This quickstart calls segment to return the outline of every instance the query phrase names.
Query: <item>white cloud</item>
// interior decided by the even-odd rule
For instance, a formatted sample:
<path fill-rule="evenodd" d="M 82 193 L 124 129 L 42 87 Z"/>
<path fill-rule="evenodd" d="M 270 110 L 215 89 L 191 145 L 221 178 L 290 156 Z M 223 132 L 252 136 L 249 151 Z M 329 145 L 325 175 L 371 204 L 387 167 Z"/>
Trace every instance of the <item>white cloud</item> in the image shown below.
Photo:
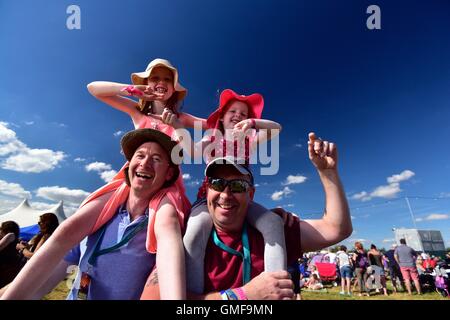
<path fill-rule="evenodd" d="M 300 148 L 302 148 L 303 145 L 301 144 L 296 144 L 293 146 Z"/>
<path fill-rule="evenodd" d="M 423 218 L 416 218 L 416 221 L 420 222 L 423 221 L 443 220 L 449 219 L 450 217 L 450 215 L 449 214 L 445 214 L 433 213 L 434 214 L 429 214 L 429 215 Z"/>
<path fill-rule="evenodd" d="M 357 239 L 358 238 L 352 238 L 345 240 L 351 243 L 358 242 L 364 243 L 369 242 L 370 242 L 369 240 L 361 238 Z"/>
<path fill-rule="evenodd" d="M 99 172 L 109 170 L 111 170 L 111 165 L 107 164 L 103 162 L 94 162 L 85 166 L 85 168 L 88 172 L 93 171 Z"/>
<path fill-rule="evenodd" d="M 367 201 L 377 197 L 382 198 L 395 198 L 402 190 L 400 187 L 400 183 L 409 179 L 416 174 L 410 170 L 405 170 L 399 174 L 395 174 L 387 178 L 389 185 L 383 185 L 376 187 L 373 191 L 369 193 L 365 191 L 363 191 L 352 196 L 352 200 L 353 199 L 364 201 Z"/>
<path fill-rule="evenodd" d="M 377 187 L 370 195 L 371 197 L 390 198 L 394 198 L 398 193 L 402 191 L 400 188 L 399 183 L 396 182 L 391 184 Z"/>
<path fill-rule="evenodd" d="M 37 196 L 46 199 L 58 202 L 62 200 L 69 205 L 79 205 L 90 193 L 83 190 L 77 189 L 69 189 L 65 187 L 54 186 L 46 187 L 42 187 L 37 190 L 36 193 Z"/>
<path fill-rule="evenodd" d="M 115 170 L 107 170 L 109 171 L 104 171 L 99 173 L 101 178 L 107 183 L 111 181 L 117 173 Z"/>
<path fill-rule="evenodd" d="M 124 133 L 124 132 L 120 130 L 118 131 L 113 133 L 113 134 L 115 137 L 119 137 L 123 135 Z"/>
<path fill-rule="evenodd" d="M 74 159 L 74 162 L 82 162 L 86 161 L 86 159 L 78 157 Z"/>
<path fill-rule="evenodd" d="M 351 216 L 351 220 L 353 220 L 357 218 L 355 216 Z"/>
<path fill-rule="evenodd" d="M 201 181 L 199 180 L 192 180 L 194 181 L 189 181 L 187 184 L 188 186 L 193 187 L 199 186 L 201 183 Z"/>
<path fill-rule="evenodd" d="M 20 172 L 29 173 L 38 173 L 46 171 L 50 171 L 54 169 L 58 164 L 61 161 L 65 158 L 65 154 L 61 151 L 54 151 L 47 149 L 28 149 L 24 150 L 21 150 L 21 153 L 13 156 L 8 157 L 6 160 L 2 161 L 1 166 L 4 169 Z"/>
<path fill-rule="evenodd" d="M 387 243 L 396 242 L 396 240 L 392 238 L 390 239 L 383 239 L 382 241 L 383 243 Z"/>
<path fill-rule="evenodd" d="M 306 181 L 307 177 L 299 175 L 288 175 L 285 182 L 282 184 L 285 185 L 298 184 L 302 183 Z"/>
<path fill-rule="evenodd" d="M 90 172 L 91 171 L 97 172 L 103 181 L 108 182 L 110 182 L 112 179 L 117 173 L 116 171 L 111 169 L 111 165 L 103 162 L 94 162 L 85 166 L 86 171 Z"/>
<path fill-rule="evenodd" d="M 371 199 L 371 198 L 366 191 L 362 191 L 362 192 L 356 194 L 352 196 L 352 200 L 353 199 L 364 201 L 367 201 Z"/>
<path fill-rule="evenodd" d="M 191 175 L 188 173 L 184 173 L 186 174 L 182 174 L 182 179 L 185 180 L 190 180 L 191 179 Z"/>
<path fill-rule="evenodd" d="M 0 122 L 0 156 L 7 157 L 0 162 L 1 168 L 14 171 L 28 173 L 40 173 L 40 172 L 53 170 L 66 156 L 63 151 L 55 151 L 47 149 L 32 149 L 18 139 L 15 132 L 7 127 L 7 123 L 3 122 Z"/>
<path fill-rule="evenodd" d="M 22 186 L 16 183 L 10 183 L 3 180 L 0 180 L 0 194 L 1 194 L 18 198 L 28 198 L 32 197 L 30 192 L 25 190 Z"/>
<path fill-rule="evenodd" d="M 283 199 L 283 197 L 287 196 L 292 193 L 295 192 L 288 187 L 285 187 L 283 190 L 274 192 L 271 196 L 271 199 L 275 201 L 279 201 L 279 200 Z"/>
<path fill-rule="evenodd" d="M 387 178 L 388 184 L 397 183 L 408 180 L 409 179 L 415 175 L 415 173 L 409 170 L 404 170 L 402 173 L 393 175 L 392 176 Z"/>
<path fill-rule="evenodd" d="M 446 198 L 450 198 L 450 192 L 446 193 L 447 192 L 442 192 L 439 196 L 439 197 Z"/>
<path fill-rule="evenodd" d="M 34 121 L 25 121 L 24 123 L 27 125 L 33 125 L 34 123 Z"/>

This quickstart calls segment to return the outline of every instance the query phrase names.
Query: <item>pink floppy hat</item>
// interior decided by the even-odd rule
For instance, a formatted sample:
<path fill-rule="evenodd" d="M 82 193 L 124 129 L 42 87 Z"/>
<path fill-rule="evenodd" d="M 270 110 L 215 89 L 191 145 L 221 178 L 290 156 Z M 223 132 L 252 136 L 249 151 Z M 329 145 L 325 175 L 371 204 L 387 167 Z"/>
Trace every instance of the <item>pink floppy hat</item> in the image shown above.
<path fill-rule="evenodd" d="M 248 118 L 252 118 L 261 119 L 262 113 L 264 106 L 264 100 L 261 94 L 257 93 L 252 94 L 247 96 L 238 94 L 230 89 L 224 89 L 220 95 L 219 105 L 218 109 L 213 112 L 207 119 L 207 124 L 208 128 L 217 128 L 220 120 L 225 112 L 225 108 L 230 100 L 235 100 L 245 102 L 248 106 L 249 110 L 249 114 Z"/>

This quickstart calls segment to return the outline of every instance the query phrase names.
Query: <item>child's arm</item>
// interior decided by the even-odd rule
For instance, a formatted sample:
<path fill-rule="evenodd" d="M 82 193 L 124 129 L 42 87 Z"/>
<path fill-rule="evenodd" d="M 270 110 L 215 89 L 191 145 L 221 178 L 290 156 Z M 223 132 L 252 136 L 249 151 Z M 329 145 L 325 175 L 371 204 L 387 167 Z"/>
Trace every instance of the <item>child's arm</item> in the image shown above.
<path fill-rule="evenodd" d="M 240 131 L 245 133 L 245 131 L 252 128 L 257 130 L 257 138 L 252 141 L 251 150 L 254 150 L 258 144 L 267 141 L 271 139 L 275 136 L 279 134 L 282 129 L 281 125 L 278 123 L 270 120 L 262 119 L 246 119 L 236 124 L 233 131 Z"/>
<path fill-rule="evenodd" d="M 131 95 L 125 90 L 129 85 L 125 84 L 111 82 L 101 81 L 96 81 L 88 84 L 87 88 L 90 93 L 99 100 L 116 109 L 126 113 L 131 117 L 133 122 L 136 128 L 142 116 L 145 116 L 136 108 L 137 102 L 125 96 L 132 96 L 138 98 L 142 97 L 135 94 Z M 144 86 L 134 86 L 137 87 L 146 87 Z"/>
<path fill-rule="evenodd" d="M 206 119 L 201 118 L 193 116 L 193 115 L 186 113 L 182 112 L 184 113 L 180 113 L 179 118 L 179 119 L 184 127 L 189 128 L 195 128 L 194 124 L 197 122 L 201 123 L 201 125 L 200 127 L 205 130 L 207 129 Z"/>
<path fill-rule="evenodd" d="M 186 299 L 185 266 L 184 251 L 180 226 L 177 213 L 173 205 L 166 198 L 162 200 L 161 205 L 156 214 L 155 225 L 155 233 L 157 241 L 157 247 L 156 264 L 158 272 L 158 277 L 160 289 L 160 299 L 165 300 Z"/>
<path fill-rule="evenodd" d="M 67 252 L 84 238 L 92 229 L 102 209 L 111 195 L 110 192 L 88 203 L 80 209 L 73 215 L 60 224 L 53 234 L 44 244 L 38 252 L 28 261 L 9 287 L 2 297 L 2 299 L 31 299 L 36 291 L 46 282 L 56 267 Z"/>

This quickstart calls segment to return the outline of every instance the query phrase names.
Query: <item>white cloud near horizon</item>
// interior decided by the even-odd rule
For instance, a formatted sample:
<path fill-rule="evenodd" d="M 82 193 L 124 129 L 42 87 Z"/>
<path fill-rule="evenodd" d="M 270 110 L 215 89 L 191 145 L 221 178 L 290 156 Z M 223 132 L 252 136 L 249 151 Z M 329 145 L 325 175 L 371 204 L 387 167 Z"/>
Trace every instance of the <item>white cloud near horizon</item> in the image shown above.
<path fill-rule="evenodd" d="M 41 187 L 36 190 L 36 196 L 49 200 L 56 201 L 54 202 L 64 201 L 65 204 L 78 206 L 90 193 L 83 190 L 77 189 L 69 189 L 65 187 L 53 186 L 48 186 L 44 187 Z"/>
<path fill-rule="evenodd" d="M 24 143 L 18 139 L 15 132 L 8 128 L 8 123 L 4 122 L 0 122 L 0 157 L 6 157 L 0 161 L 0 167 L 6 170 L 15 171 L 25 173 L 38 173 L 53 170 L 66 156 L 64 152 L 60 151 L 55 151 L 48 149 L 34 149 L 30 148 Z"/>
<path fill-rule="evenodd" d="M 299 184 L 305 182 L 307 179 L 307 177 L 300 175 L 288 175 L 285 182 L 281 184 L 284 185 Z"/>
<path fill-rule="evenodd" d="M 271 196 L 271 199 L 274 201 L 278 201 L 283 199 L 283 197 L 285 197 L 294 192 L 294 191 L 289 188 L 290 187 L 285 187 L 283 190 L 274 192 Z"/>
<path fill-rule="evenodd" d="M 6 195 L 7 196 L 11 196 L 17 198 L 31 198 L 31 194 L 30 192 L 25 190 L 20 184 L 14 183 L 10 183 L 6 181 L 2 180 L 0 180 L 0 194 Z"/>
<path fill-rule="evenodd" d="M 450 218 L 450 215 L 448 214 L 432 213 L 423 218 L 418 218 L 414 219 L 418 222 L 425 221 L 441 220 L 445 220 Z"/>
<path fill-rule="evenodd" d="M 355 194 L 350 198 L 357 200 L 363 201 L 368 201 L 374 198 L 388 198 L 386 199 L 395 198 L 402 190 L 400 187 L 400 183 L 409 179 L 415 175 L 414 171 L 409 170 L 405 170 L 399 174 L 395 174 L 387 178 L 388 185 L 382 185 L 375 188 L 371 193 L 364 191 Z"/>
<path fill-rule="evenodd" d="M 124 132 L 120 130 L 115 132 L 112 134 L 116 137 L 119 137 L 123 135 L 124 133 Z"/>

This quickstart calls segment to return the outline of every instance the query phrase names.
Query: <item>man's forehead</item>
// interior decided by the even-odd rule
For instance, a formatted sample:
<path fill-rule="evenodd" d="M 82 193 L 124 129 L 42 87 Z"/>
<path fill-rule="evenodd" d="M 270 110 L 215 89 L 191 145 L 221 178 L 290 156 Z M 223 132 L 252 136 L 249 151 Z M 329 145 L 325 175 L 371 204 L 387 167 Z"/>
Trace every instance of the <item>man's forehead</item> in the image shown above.
<path fill-rule="evenodd" d="M 233 165 L 227 164 L 216 164 L 212 169 L 211 176 L 210 174 L 211 177 L 229 179 L 244 179 L 248 181 L 250 181 L 250 177 L 239 172 Z"/>
<path fill-rule="evenodd" d="M 148 152 L 152 154 L 157 154 L 155 153 L 165 156 L 167 156 L 167 154 L 163 147 L 161 147 L 159 143 L 153 141 L 149 141 L 142 144 L 136 149 L 135 153 L 140 152 Z"/>

